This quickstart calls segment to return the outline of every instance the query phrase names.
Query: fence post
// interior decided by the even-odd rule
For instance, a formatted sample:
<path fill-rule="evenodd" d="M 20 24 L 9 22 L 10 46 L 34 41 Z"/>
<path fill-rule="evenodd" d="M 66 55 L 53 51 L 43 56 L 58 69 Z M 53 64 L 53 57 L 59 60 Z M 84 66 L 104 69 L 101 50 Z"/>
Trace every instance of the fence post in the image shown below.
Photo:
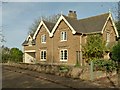
<path fill-rule="evenodd" d="M 91 59 L 90 64 L 90 79 L 92 82 L 94 78 L 92 77 L 94 77 L 93 74 L 93 65 L 94 67 L 93 62 Z"/>

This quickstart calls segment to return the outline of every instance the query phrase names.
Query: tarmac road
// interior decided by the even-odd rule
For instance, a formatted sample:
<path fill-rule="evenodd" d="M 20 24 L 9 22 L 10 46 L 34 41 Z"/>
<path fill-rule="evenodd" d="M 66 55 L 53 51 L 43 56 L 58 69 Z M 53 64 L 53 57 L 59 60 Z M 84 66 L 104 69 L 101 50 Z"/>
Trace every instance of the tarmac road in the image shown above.
<path fill-rule="evenodd" d="M 59 84 L 54 83 L 40 78 L 39 77 L 37 78 L 38 77 L 33 77 L 23 73 L 17 72 L 11 70 L 11 71 L 7 69 L 3 69 L 2 73 L 3 73 L 2 79 L 3 77 L 2 82 L 2 88 L 66 88 L 66 87 Z"/>

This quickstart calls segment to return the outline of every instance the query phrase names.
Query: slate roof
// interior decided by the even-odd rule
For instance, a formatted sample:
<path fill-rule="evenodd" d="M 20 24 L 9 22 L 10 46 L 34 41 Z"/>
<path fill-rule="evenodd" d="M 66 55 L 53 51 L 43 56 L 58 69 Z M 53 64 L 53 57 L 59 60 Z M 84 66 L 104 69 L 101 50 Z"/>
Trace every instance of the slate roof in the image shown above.
<path fill-rule="evenodd" d="M 24 46 L 28 45 L 28 42 L 30 42 L 26 40 L 21 44 Z M 32 45 L 35 45 L 35 40 L 32 40 Z"/>
<path fill-rule="evenodd" d="M 105 13 L 100 15 L 99 15 L 86 18 L 77 20 L 78 19 L 74 19 L 64 15 L 63 16 L 73 28 L 77 33 L 83 33 L 83 34 L 95 32 L 101 32 L 102 29 L 105 24 L 106 21 L 109 15 L 109 13 Z M 48 22 L 44 20 L 43 21 L 49 30 L 51 32 L 55 24 L 55 23 Z M 28 45 L 28 41 L 26 40 L 25 40 L 22 45 Z M 35 40 L 33 40 L 32 43 L 35 44 Z M 30 36 L 33 37 L 33 34 Z"/>
<path fill-rule="evenodd" d="M 77 33 L 86 33 L 97 32 L 101 32 L 102 29 L 109 15 L 109 13 L 104 13 L 106 14 L 103 14 L 95 16 L 90 17 L 83 19 L 78 20 L 70 18 L 67 16 L 63 15 L 64 17 L 74 29 Z"/>
<path fill-rule="evenodd" d="M 49 30 L 51 32 L 55 24 L 55 23 L 48 22 L 44 20 L 43 21 Z"/>

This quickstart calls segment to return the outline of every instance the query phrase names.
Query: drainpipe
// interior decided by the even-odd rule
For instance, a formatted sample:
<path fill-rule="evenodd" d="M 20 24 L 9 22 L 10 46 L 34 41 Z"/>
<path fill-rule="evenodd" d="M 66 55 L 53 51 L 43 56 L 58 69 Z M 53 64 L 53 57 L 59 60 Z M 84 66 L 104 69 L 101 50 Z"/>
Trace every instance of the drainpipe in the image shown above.
<path fill-rule="evenodd" d="M 54 60 L 53 59 L 54 59 L 53 55 L 54 47 L 53 40 L 53 36 L 52 38 L 52 63 L 51 61 L 52 65 Z"/>
<path fill-rule="evenodd" d="M 82 65 L 82 35 L 84 34 L 81 34 L 80 37 L 80 57 L 79 55 L 80 62 L 81 67 Z"/>

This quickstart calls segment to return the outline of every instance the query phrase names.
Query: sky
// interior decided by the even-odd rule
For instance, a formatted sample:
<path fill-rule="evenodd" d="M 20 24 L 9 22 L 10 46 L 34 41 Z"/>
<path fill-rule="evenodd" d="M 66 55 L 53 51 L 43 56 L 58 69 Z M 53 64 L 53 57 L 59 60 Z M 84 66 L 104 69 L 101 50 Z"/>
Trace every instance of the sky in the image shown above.
<path fill-rule="evenodd" d="M 34 24 L 35 19 L 37 19 L 41 16 L 49 16 L 57 14 L 62 12 L 62 14 L 67 15 L 70 9 L 71 10 L 76 11 L 77 15 L 78 18 L 80 19 L 88 17 L 97 15 L 108 12 L 109 10 L 113 13 L 113 17 L 115 17 L 115 12 L 114 14 L 115 9 L 117 6 L 117 2 L 3 2 L 2 5 L 0 4 L 2 7 L 2 15 L 0 12 L 0 16 L 2 16 L 2 23 L 0 19 L 0 24 L 1 26 L 2 24 L 2 29 L 1 29 L 0 30 L 2 30 L 3 34 L 6 41 L 6 42 L 3 43 L 4 45 L 10 48 L 16 47 L 22 50 L 23 49 L 22 46 L 23 41 L 27 38 L 29 29 L 32 24 L 33 22 Z M 1 27 L 0 25 L 0 29 Z"/>

